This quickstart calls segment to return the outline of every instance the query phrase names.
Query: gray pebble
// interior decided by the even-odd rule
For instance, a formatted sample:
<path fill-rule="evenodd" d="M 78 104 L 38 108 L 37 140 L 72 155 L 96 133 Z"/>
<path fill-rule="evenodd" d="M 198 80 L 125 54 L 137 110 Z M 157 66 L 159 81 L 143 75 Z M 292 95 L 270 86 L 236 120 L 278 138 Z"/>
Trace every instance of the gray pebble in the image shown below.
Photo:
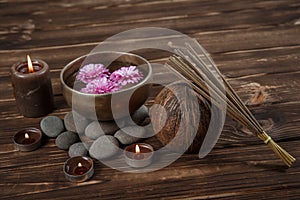
<path fill-rule="evenodd" d="M 140 125 L 148 116 L 149 118 L 148 109 L 145 105 L 143 105 L 136 111 L 130 116 L 132 117 L 125 117 L 121 119 L 118 120 L 118 125 L 122 128 L 127 126 L 136 125 Z"/>
<path fill-rule="evenodd" d="M 82 136 L 80 136 L 81 141 L 84 145 L 87 150 L 89 150 L 91 146 L 95 140 L 93 140 L 84 135 Z"/>
<path fill-rule="evenodd" d="M 69 157 L 82 156 L 86 156 L 88 151 L 87 150 L 82 142 L 77 142 L 79 143 L 75 143 L 70 146 L 68 154 L 69 154 Z"/>
<path fill-rule="evenodd" d="M 65 150 L 69 149 L 70 146 L 78 141 L 79 141 L 79 139 L 78 134 L 73 132 L 67 131 L 62 133 L 57 137 L 55 142 L 58 148 Z"/>
<path fill-rule="evenodd" d="M 146 134 L 146 130 L 142 127 L 138 126 L 128 126 L 130 127 L 125 127 L 121 129 L 115 133 L 114 137 L 118 139 L 121 144 L 126 145 L 131 144 L 137 142 L 143 138 L 144 138 Z"/>
<path fill-rule="evenodd" d="M 149 117 L 148 110 L 148 108 L 144 105 L 142 106 L 136 111 L 134 113 L 132 116 L 133 121 L 137 123 L 138 124 L 142 123 L 145 119 L 147 117 Z"/>
<path fill-rule="evenodd" d="M 117 140 L 112 136 L 108 135 L 105 135 L 100 137 L 91 145 L 89 152 L 90 156 L 96 159 L 105 159 L 111 157 L 117 153 L 119 149 L 118 147 L 119 145 Z"/>
<path fill-rule="evenodd" d="M 116 122 L 102 122 L 94 121 L 87 126 L 85 130 L 85 135 L 91 139 L 95 140 L 96 139 L 103 135 L 111 135 L 115 133 L 119 128 L 115 123 Z"/>
<path fill-rule="evenodd" d="M 90 122 L 90 120 L 89 120 L 83 116 L 78 113 L 74 111 L 70 111 L 72 112 L 67 113 L 64 118 L 64 122 L 65 126 L 68 131 L 76 132 L 80 134 L 83 134 L 86 127 Z"/>
<path fill-rule="evenodd" d="M 59 117 L 55 116 L 48 116 L 44 118 L 43 118 L 40 123 L 40 126 L 45 135 L 47 135 L 49 137 L 56 137 L 63 132 L 65 128 L 63 122 Z"/>

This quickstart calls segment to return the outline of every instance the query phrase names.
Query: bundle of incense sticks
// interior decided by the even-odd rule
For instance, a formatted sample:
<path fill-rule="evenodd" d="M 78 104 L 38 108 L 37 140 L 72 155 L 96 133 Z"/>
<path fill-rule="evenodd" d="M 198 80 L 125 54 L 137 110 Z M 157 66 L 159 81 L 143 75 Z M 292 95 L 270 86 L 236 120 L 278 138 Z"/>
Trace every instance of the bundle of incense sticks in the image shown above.
<path fill-rule="evenodd" d="M 290 167 L 296 159 L 276 143 L 265 131 L 239 97 L 221 73 L 205 49 L 195 40 L 192 42 L 193 46 L 189 43 L 185 43 L 186 46 L 175 49 L 175 53 L 178 54 L 170 57 L 167 63 L 175 73 L 189 83 L 197 93 L 215 105 L 222 110 L 226 110 L 228 115 L 238 122 L 245 126 L 259 137 L 264 143 L 268 145 L 285 164 Z"/>

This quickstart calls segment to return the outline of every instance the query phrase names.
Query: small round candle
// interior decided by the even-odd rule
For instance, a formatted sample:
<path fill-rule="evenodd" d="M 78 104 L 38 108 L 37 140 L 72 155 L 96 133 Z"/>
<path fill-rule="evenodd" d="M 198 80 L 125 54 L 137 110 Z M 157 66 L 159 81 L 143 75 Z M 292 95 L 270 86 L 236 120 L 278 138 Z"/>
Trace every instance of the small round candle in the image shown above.
<path fill-rule="evenodd" d="M 38 117 L 43 116 L 49 113 L 53 110 L 53 98 L 51 81 L 50 76 L 50 72 L 48 64 L 41 60 L 36 59 L 31 61 L 30 57 L 28 56 L 26 61 L 21 62 L 14 64 L 11 68 L 11 79 L 14 90 L 15 99 L 16 99 L 17 106 L 21 114 L 26 117 Z"/>
<path fill-rule="evenodd" d="M 151 164 L 152 162 L 153 152 L 153 148 L 151 145 L 144 143 L 139 143 L 137 144 L 133 144 L 129 146 L 127 146 L 124 150 L 124 154 L 126 163 L 130 166 L 136 168 L 140 168 L 145 167 Z"/>
<path fill-rule="evenodd" d="M 32 151 L 38 148 L 41 144 L 42 134 L 40 130 L 36 128 L 27 128 L 20 131 L 15 134 L 13 139 L 16 147 L 21 151 Z"/>
<path fill-rule="evenodd" d="M 92 177 L 92 176 L 94 172 L 93 161 L 91 158 L 80 156 L 76 156 L 78 157 L 73 157 L 68 159 L 65 163 L 63 169 L 66 179 L 72 182 L 82 182 L 87 180 Z"/>
<path fill-rule="evenodd" d="M 81 175 L 87 172 L 89 170 L 87 168 L 80 163 L 78 163 L 78 164 L 74 171 L 74 174 L 79 175 Z"/>

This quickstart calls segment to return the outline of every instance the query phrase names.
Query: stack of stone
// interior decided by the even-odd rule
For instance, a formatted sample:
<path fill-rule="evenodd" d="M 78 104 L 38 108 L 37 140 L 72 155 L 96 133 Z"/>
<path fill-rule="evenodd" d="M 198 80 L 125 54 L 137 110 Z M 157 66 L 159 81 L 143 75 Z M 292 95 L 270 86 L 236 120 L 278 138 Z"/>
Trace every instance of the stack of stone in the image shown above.
<path fill-rule="evenodd" d="M 79 156 L 85 156 L 89 153 L 90 156 L 96 159 L 105 159 L 114 156 L 119 150 L 119 145 L 125 146 L 139 141 L 149 136 L 146 134 L 153 134 L 149 132 L 149 124 L 147 128 L 143 127 L 149 123 L 149 118 L 147 106 L 142 106 L 130 117 L 126 117 L 122 119 L 118 120 L 118 124 L 114 121 L 92 121 L 74 111 L 72 111 L 66 114 L 63 120 L 55 116 L 48 116 L 41 120 L 40 126 L 45 135 L 52 138 L 56 138 L 56 144 L 58 148 L 68 151 L 70 157 Z"/>

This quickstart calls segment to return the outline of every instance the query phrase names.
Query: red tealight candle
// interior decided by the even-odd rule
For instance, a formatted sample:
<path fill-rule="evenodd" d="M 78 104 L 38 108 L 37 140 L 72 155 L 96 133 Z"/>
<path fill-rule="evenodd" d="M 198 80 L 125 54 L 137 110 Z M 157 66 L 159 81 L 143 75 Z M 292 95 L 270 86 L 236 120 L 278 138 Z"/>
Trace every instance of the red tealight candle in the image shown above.
<path fill-rule="evenodd" d="M 153 148 L 151 145 L 144 143 L 141 143 L 137 144 L 133 144 L 129 146 L 127 146 L 124 150 L 124 154 L 126 163 L 130 166 L 136 168 L 141 168 L 147 166 L 152 163 L 153 152 Z"/>
<path fill-rule="evenodd" d="M 13 139 L 14 139 L 15 146 L 21 151 L 32 151 L 38 148 L 41 144 L 42 134 L 40 130 L 35 128 L 28 128 L 20 131 L 15 134 Z"/>
<path fill-rule="evenodd" d="M 25 61 L 15 64 L 11 67 L 11 78 L 17 105 L 18 108 L 21 114 L 26 117 L 38 117 L 43 116 L 51 112 L 53 108 L 53 101 L 52 88 L 51 84 L 49 66 L 44 61 L 40 60 L 35 60 L 31 61 L 30 57 L 27 55 L 27 61 Z"/>
<path fill-rule="evenodd" d="M 140 148 L 138 144 L 136 144 L 135 147 L 135 153 L 133 157 L 133 158 L 137 160 L 141 160 L 144 159 L 144 155 L 142 154 L 141 153 Z"/>
<path fill-rule="evenodd" d="M 87 172 L 89 170 L 79 162 L 77 166 L 74 171 L 74 174 L 79 175 L 81 175 Z"/>
<path fill-rule="evenodd" d="M 70 158 L 65 162 L 63 170 L 65 175 L 66 179 L 72 182 L 82 182 L 87 180 L 92 177 L 92 176 L 94 172 L 93 161 L 92 159 L 87 157 L 77 156 L 78 157 L 74 157 Z"/>
<path fill-rule="evenodd" d="M 35 142 L 36 140 L 35 139 L 30 137 L 28 133 L 25 133 L 24 137 L 26 138 L 22 141 L 21 140 L 21 144 L 31 144 Z"/>

